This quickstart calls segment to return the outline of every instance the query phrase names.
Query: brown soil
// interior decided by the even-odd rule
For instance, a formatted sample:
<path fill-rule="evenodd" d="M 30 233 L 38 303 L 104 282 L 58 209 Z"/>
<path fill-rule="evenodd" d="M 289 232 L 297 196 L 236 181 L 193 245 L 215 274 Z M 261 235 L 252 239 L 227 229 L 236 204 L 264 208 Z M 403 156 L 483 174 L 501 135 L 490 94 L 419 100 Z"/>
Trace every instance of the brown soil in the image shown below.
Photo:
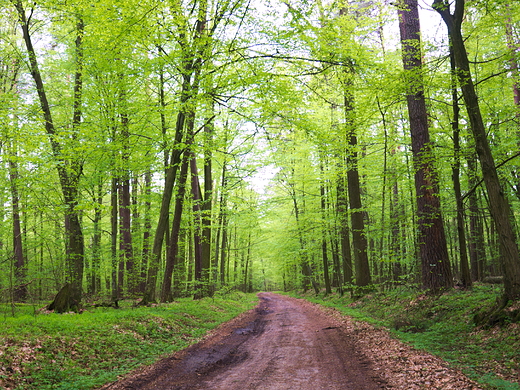
<path fill-rule="evenodd" d="M 104 386 L 102 390 L 141 389 L 162 389 L 166 390 L 199 389 L 243 390 L 250 389 L 273 390 L 297 390 L 340 389 L 361 390 L 388 389 L 479 389 L 476 385 L 458 372 L 450 369 L 441 360 L 415 350 L 389 337 L 386 332 L 364 323 L 354 322 L 332 310 L 323 309 L 306 301 L 269 293 L 260 293 L 260 303 L 256 308 L 223 325 L 201 342 L 134 374 L 123 380 Z"/>

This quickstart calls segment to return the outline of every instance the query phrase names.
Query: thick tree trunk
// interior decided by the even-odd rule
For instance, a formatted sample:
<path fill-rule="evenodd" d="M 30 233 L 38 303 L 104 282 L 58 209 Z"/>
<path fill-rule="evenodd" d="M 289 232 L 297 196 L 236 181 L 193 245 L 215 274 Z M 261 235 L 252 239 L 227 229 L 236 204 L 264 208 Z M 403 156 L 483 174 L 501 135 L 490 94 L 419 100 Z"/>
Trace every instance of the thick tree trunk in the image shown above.
<path fill-rule="evenodd" d="M 422 73 L 420 31 L 417 0 L 401 0 L 399 4 L 399 22 L 403 56 L 403 63 L 408 81 L 407 101 L 414 160 L 416 197 L 419 229 L 419 240 L 423 287 L 435 294 L 443 289 L 452 287 L 453 283 L 444 228 L 441 213 L 437 175 L 434 168 L 432 158 L 432 148 L 429 135 L 427 114 L 422 79 Z"/>
<path fill-rule="evenodd" d="M 480 109 L 479 102 L 471 75 L 469 63 L 461 29 L 464 12 L 464 0 L 456 0 L 455 11 L 451 14 L 447 3 L 442 0 L 434 0 L 433 5 L 445 22 L 452 42 L 459 83 L 462 91 L 475 141 L 476 150 L 478 154 L 484 181 L 489 199 L 489 206 L 498 234 L 499 246 L 504 274 L 505 297 L 510 300 L 520 300 L 520 256 L 512 223 L 510 219 L 511 213 L 510 206 L 501 187 Z"/>
<path fill-rule="evenodd" d="M 47 134 L 48 135 L 56 165 L 65 204 L 65 224 L 67 267 L 70 284 L 70 299 L 65 301 L 70 307 L 60 307 L 57 311 L 67 311 L 72 308 L 77 309 L 82 297 L 82 289 L 84 258 L 84 243 L 80 220 L 80 213 L 77 207 L 79 192 L 79 180 L 82 170 L 82 165 L 80 159 L 65 159 L 63 152 L 63 146 L 58 139 L 48 99 L 30 34 L 30 21 L 27 17 L 21 0 L 16 0 L 14 4 L 18 13 L 20 23 L 29 59 L 29 66 L 36 88 Z M 83 23 L 80 18 L 77 25 L 76 54 L 76 71 L 74 79 L 74 97 L 73 118 L 74 139 L 77 135 L 77 131 L 81 118 L 82 72 L 83 47 L 82 43 L 83 31 Z"/>

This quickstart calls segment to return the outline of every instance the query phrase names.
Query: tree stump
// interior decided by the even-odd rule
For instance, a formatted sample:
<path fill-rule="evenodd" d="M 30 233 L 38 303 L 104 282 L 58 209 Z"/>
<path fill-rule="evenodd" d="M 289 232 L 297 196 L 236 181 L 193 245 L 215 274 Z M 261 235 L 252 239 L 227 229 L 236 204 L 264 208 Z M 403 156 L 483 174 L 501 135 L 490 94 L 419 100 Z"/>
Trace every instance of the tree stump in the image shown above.
<path fill-rule="evenodd" d="M 72 298 L 72 289 L 70 283 L 66 283 L 57 294 L 54 299 L 52 303 L 48 305 L 47 310 L 54 311 L 57 313 L 63 313 L 72 311 L 77 312 L 79 311 L 79 303 Z"/>

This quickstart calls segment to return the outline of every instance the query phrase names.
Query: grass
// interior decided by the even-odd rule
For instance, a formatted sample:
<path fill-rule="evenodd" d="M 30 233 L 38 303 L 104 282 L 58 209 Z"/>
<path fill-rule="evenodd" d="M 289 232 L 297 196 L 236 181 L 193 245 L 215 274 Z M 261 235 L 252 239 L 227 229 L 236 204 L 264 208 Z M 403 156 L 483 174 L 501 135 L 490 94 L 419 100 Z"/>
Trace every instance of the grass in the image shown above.
<path fill-rule="evenodd" d="M 338 309 L 342 313 L 364 321 L 388 328 L 395 336 L 419 349 L 425 350 L 442 358 L 463 371 L 466 375 L 475 380 L 485 389 L 506 390 L 520 390 L 520 325 L 513 323 L 487 329 L 476 327 L 473 322 L 473 316 L 482 310 L 489 309 L 495 305 L 500 294 L 499 288 L 491 285 L 477 285 L 470 291 L 454 290 L 439 296 L 431 296 L 405 289 L 373 293 L 358 299 L 333 295 L 326 297 L 312 297 L 308 295 L 302 297 L 317 303 Z"/>
<path fill-rule="evenodd" d="M 92 389 L 112 381 L 143 364 L 150 364 L 201 339 L 208 331 L 254 306 L 257 300 L 253 294 L 231 293 L 224 296 L 199 300 L 181 299 L 173 303 L 149 307 L 133 307 L 128 304 L 119 309 L 99 308 L 88 310 L 80 314 L 55 314 L 36 311 L 30 306 L 19 306 L 15 317 L 4 316 L 0 321 L 0 388 L 16 390 L 34 389 L 43 390 L 49 389 L 72 390 Z"/>

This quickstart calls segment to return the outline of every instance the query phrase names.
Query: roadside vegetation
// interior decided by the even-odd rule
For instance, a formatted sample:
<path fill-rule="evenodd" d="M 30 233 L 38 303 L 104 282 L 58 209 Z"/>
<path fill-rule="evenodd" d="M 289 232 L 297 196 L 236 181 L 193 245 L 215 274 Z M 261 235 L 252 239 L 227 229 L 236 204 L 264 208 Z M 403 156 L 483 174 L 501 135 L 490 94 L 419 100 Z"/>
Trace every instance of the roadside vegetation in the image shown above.
<path fill-rule="evenodd" d="M 258 299 L 252 294 L 245 294 L 236 292 L 199 300 L 184 298 L 172 303 L 145 307 L 136 307 L 132 301 L 121 301 L 119 309 L 103 307 L 88 308 L 80 314 L 72 313 L 61 315 L 43 311 L 33 305 L 17 305 L 14 318 L 10 307 L 0 307 L 0 388 L 7 390 L 38 389 L 69 390 L 93 389 L 110 382 L 142 365 L 150 364 L 163 357 L 197 342 L 210 330 L 253 307 Z"/>
<path fill-rule="evenodd" d="M 494 389 L 507 390 L 520 389 L 520 324 L 507 322 L 490 326 L 475 326 L 475 316 L 496 306 L 502 292 L 499 286 L 476 284 L 471 291 L 453 290 L 438 296 L 426 295 L 419 291 L 406 288 L 368 294 L 360 298 L 352 298 L 346 294 L 342 297 L 332 294 L 324 297 L 305 294 L 298 296 L 319 304 L 337 309 L 341 313 L 372 324 L 388 328 L 395 337 L 419 349 L 425 350 L 444 359 L 472 379 L 477 381 L 485 389 Z M 514 306 L 508 310 L 515 310 Z"/>

